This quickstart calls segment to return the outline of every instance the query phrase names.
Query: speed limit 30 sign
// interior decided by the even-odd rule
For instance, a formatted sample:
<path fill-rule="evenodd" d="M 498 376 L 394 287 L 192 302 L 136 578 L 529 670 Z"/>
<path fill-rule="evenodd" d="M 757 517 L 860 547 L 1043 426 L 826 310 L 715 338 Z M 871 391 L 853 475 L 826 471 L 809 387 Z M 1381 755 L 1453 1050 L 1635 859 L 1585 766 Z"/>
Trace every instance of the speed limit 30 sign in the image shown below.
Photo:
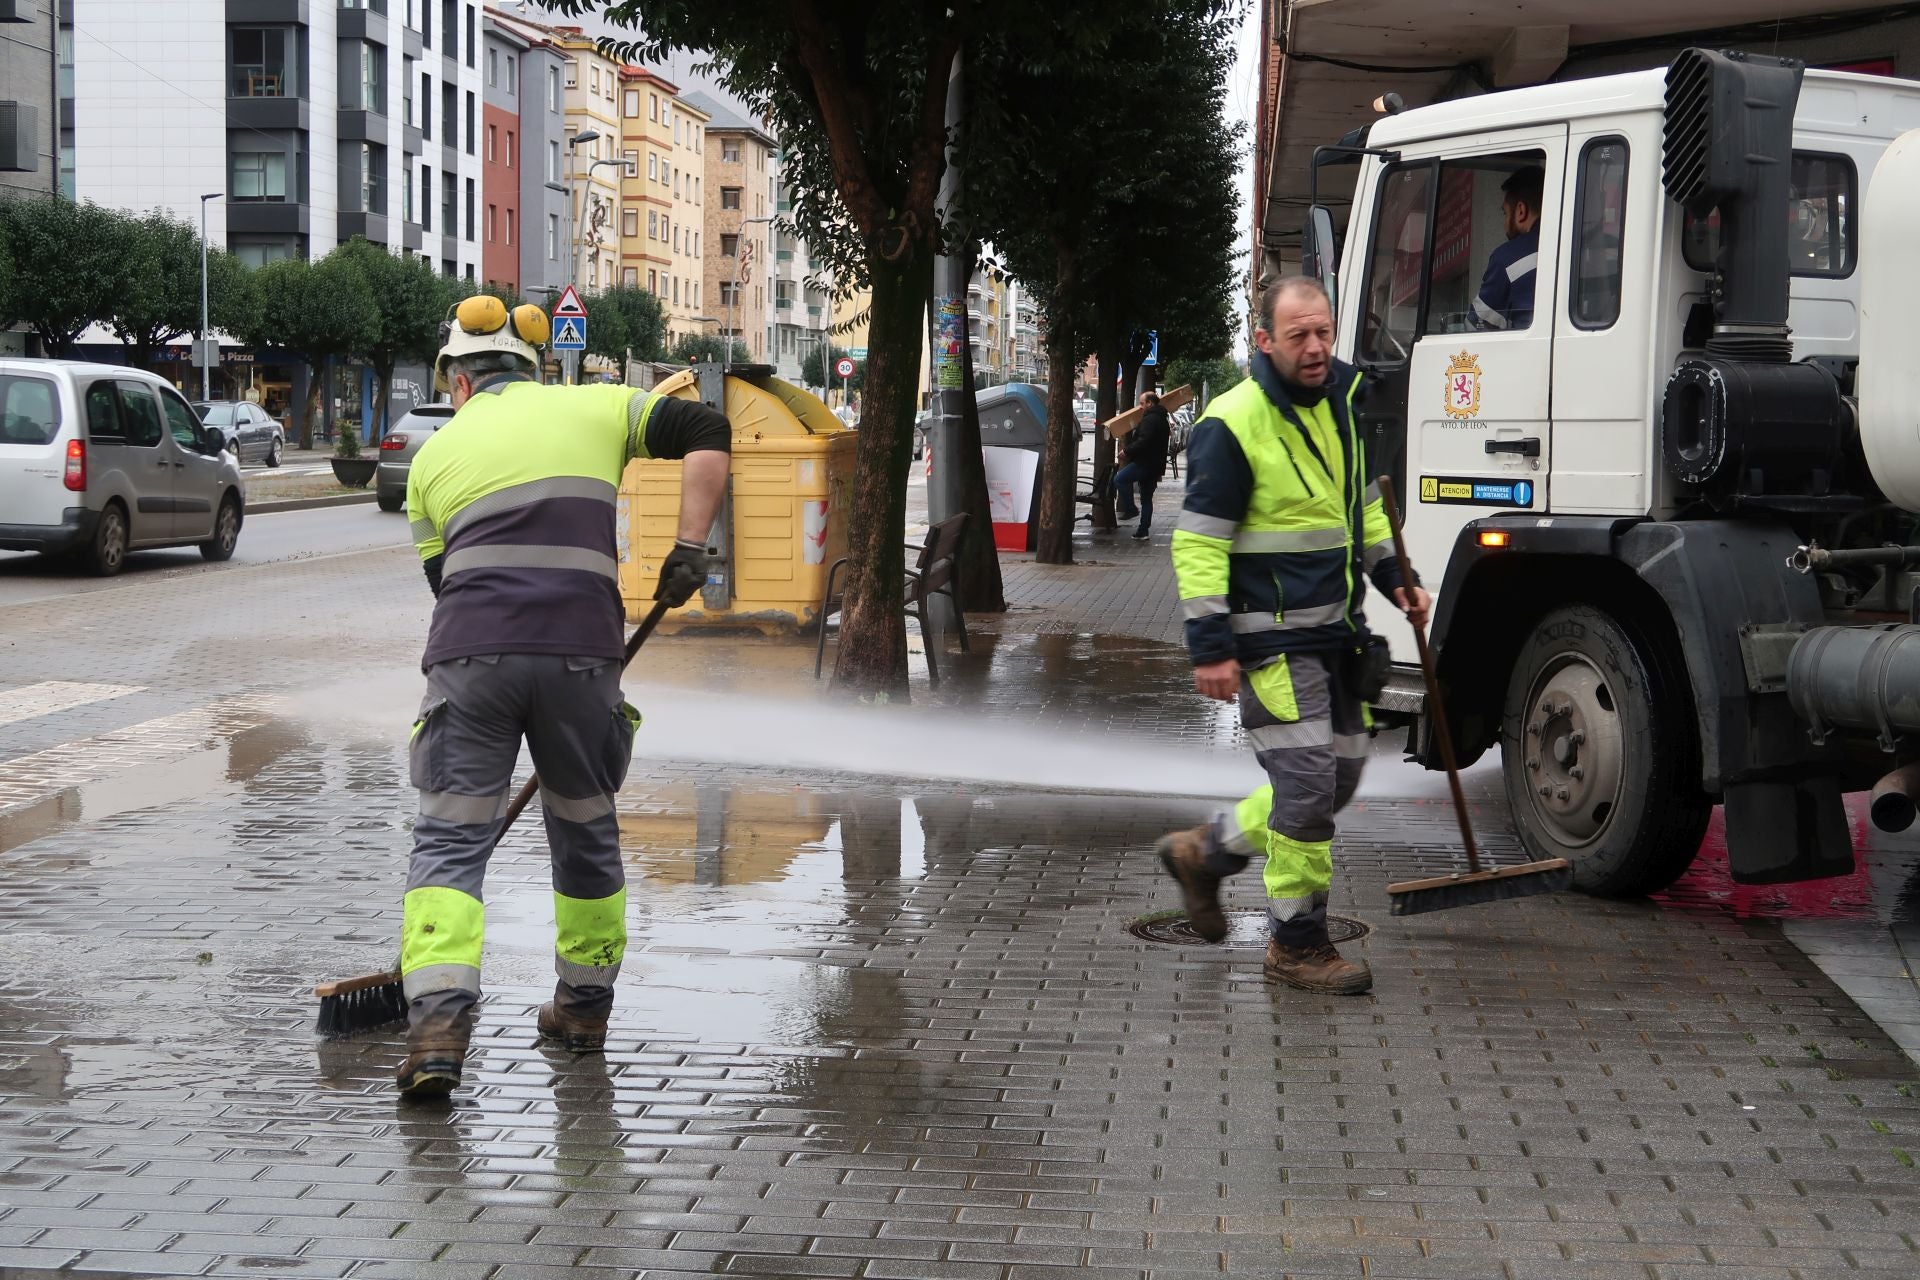
<path fill-rule="evenodd" d="M 836 375 L 845 378 L 850 378 L 855 370 L 855 364 L 853 360 L 845 356 L 836 361 L 835 368 Z"/>

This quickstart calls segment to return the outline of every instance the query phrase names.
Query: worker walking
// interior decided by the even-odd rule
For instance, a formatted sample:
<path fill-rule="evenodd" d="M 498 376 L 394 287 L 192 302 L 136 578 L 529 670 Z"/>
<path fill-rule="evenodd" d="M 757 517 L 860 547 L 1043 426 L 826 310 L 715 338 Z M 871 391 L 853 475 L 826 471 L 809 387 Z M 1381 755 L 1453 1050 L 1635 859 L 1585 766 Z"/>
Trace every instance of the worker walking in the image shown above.
<path fill-rule="evenodd" d="M 1264 966 L 1272 977 L 1308 991 L 1358 994 L 1372 986 L 1369 968 L 1339 956 L 1325 927 L 1335 815 L 1357 789 L 1372 726 L 1362 687 L 1385 654 L 1366 640 L 1363 573 L 1404 611 L 1424 622 L 1430 599 L 1401 569 L 1377 490 L 1372 487 L 1353 410 L 1364 380 L 1359 371 L 1332 358 L 1333 322 L 1327 293 L 1314 279 L 1290 276 L 1270 288 L 1248 379 L 1216 399 L 1191 434 L 1185 504 L 1171 543 L 1196 686 L 1208 698 L 1239 701 L 1241 722 L 1270 781 L 1212 823 L 1164 837 L 1156 850 L 1166 870 L 1181 886 L 1190 922 L 1205 941 L 1218 942 L 1228 933 L 1218 894 L 1221 880 L 1263 857 L 1271 936 Z"/>
<path fill-rule="evenodd" d="M 523 736 L 537 772 L 551 858 L 556 922 L 556 995 L 538 1013 L 538 1034 L 578 1053 L 602 1049 L 626 940 L 624 875 L 613 798 L 627 772 L 638 715 L 622 699 L 623 618 L 617 583 L 616 493 L 625 465 L 636 457 L 684 459 L 677 543 L 663 566 L 655 598 L 683 604 L 706 579 L 705 543 L 727 482 L 731 429 L 725 416 L 697 403 L 615 385 L 541 386 L 536 379 L 548 321 L 538 307 L 507 308 L 484 294 L 459 304 L 435 364 L 436 388 L 449 394 L 457 413 L 420 450 L 409 471 L 408 504 L 413 534 L 436 600 L 423 663 L 429 688 L 410 742 L 410 770 L 421 798 L 404 906 L 401 969 L 409 1010 L 408 1054 L 397 1074 L 400 1091 L 410 1097 L 443 1095 L 458 1085 L 480 993 L 484 874 L 505 810 Z"/>

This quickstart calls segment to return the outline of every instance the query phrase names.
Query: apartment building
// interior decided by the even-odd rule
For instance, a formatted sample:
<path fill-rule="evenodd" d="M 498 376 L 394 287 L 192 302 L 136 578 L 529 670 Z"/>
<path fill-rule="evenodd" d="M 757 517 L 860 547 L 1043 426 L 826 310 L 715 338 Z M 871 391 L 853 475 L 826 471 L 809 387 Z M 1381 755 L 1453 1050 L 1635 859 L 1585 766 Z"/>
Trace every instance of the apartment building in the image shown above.
<path fill-rule="evenodd" d="M 669 185 L 673 202 L 672 235 L 672 275 L 669 288 L 660 293 L 666 309 L 669 333 L 674 337 L 712 332 L 718 324 L 705 308 L 707 303 L 704 289 L 705 213 L 704 165 L 709 115 L 682 96 L 677 96 L 669 103 L 673 140 Z"/>
<path fill-rule="evenodd" d="M 771 361 L 782 378 L 801 383 L 804 364 L 814 349 L 826 343 L 830 304 L 825 265 L 814 261 L 809 245 L 793 232 L 776 227 L 774 232 L 773 293 L 773 337 Z M 777 157 L 775 214 L 780 217 L 792 213 L 792 200 L 783 157 Z"/>
<path fill-rule="evenodd" d="M 739 339 L 754 362 L 769 362 L 775 338 L 771 323 L 769 229 L 776 200 L 777 144 L 764 129 L 711 98 L 700 94 L 686 94 L 686 101 L 706 116 L 704 131 L 703 209 L 704 213 L 703 292 L 721 335 Z"/>
<path fill-rule="evenodd" d="M 476 278 L 480 263 L 480 6 L 463 0 L 339 0 L 334 4 L 259 0 L 86 0 L 62 7 L 59 60 L 62 183 L 74 197 L 137 213 L 158 210 L 195 221 L 205 192 L 225 193 L 208 207 L 209 237 L 255 265 L 290 256 L 318 257 L 355 235 L 427 258 L 447 274 Z M 165 68 L 165 76 L 130 73 L 129 68 Z"/>
<path fill-rule="evenodd" d="M 622 201 L 622 133 L 619 105 L 620 64 L 600 53 L 594 40 L 575 27 L 553 27 L 551 41 L 564 55 L 565 118 L 560 151 L 564 166 L 563 178 L 574 214 L 571 241 L 574 283 L 588 292 L 607 288 L 618 281 L 621 252 L 619 214 Z"/>
<path fill-rule="evenodd" d="M 1014 324 L 1008 377 L 1010 381 L 1041 382 L 1045 380 L 1046 357 L 1039 326 L 1039 308 L 1028 290 L 1015 284 L 1014 293 Z"/>
<path fill-rule="evenodd" d="M 60 33 L 56 0 L 15 0 L 0 4 L 0 197 L 54 195 L 58 186 L 58 140 L 57 47 Z"/>
<path fill-rule="evenodd" d="M 678 88 L 653 71 L 631 65 L 620 68 L 620 111 L 622 130 L 622 201 L 620 213 L 620 282 L 647 290 L 663 300 L 669 295 L 675 270 L 670 235 L 674 212 L 669 185 L 663 181 L 663 173 L 670 168 L 672 151 L 671 132 L 672 102 Z"/>

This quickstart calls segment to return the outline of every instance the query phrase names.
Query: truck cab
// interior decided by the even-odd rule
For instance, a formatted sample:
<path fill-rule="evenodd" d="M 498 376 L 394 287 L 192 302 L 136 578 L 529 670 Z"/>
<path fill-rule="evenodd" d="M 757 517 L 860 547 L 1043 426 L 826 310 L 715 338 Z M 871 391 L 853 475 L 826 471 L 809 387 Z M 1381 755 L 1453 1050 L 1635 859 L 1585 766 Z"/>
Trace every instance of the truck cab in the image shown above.
<path fill-rule="evenodd" d="M 1861 350 L 1862 216 L 1881 154 L 1920 118 L 1920 84 L 1690 50 L 1674 67 L 1485 95 L 1385 116 L 1315 160 L 1359 166 L 1336 273 L 1323 211 L 1309 222 L 1306 259 L 1334 296 L 1339 356 L 1372 375 L 1359 426 L 1373 471 L 1395 481 L 1412 559 L 1437 599 L 1433 640 L 1456 751 L 1464 763 L 1498 746 L 1517 829 L 1532 855 L 1570 858 L 1583 888 L 1632 895 L 1663 888 L 1691 863 L 1715 802 L 1725 804 L 1734 877 L 1769 883 L 1851 871 L 1851 847 L 1839 797 L 1888 772 L 1886 756 L 1813 734 L 1787 698 L 1785 668 L 1795 642 L 1822 623 L 1900 620 L 1873 607 L 1905 588 L 1899 567 L 1833 581 L 1788 567 L 1801 546 L 1871 545 L 1901 535 L 1909 518 L 1885 502 L 1863 458 L 1853 395 Z M 1390 638 L 1399 670 L 1382 708 L 1410 718 L 1412 753 L 1436 764 L 1409 628 L 1378 608 L 1371 623 Z M 1773 121 L 1751 102 L 1741 115 L 1711 95 L 1752 75 L 1782 86 Z M 1762 198 L 1681 190 L 1697 164 L 1716 182 L 1750 164 Z M 1739 297 L 1777 288 L 1788 337 L 1739 315 Z M 1533 274 L 1532 310 L 1514 306 L 1507 288 L 1523 265 Z M 1540 193 L 1528 227 L 1508 207 L 1529 178 Z M 1747 154 L 1714 154 L 1730 120 Z M 1773 267 L 1741 269 L 1756 251 Z M 1709 128 L 1686 113 L 1719 112 Z"/>

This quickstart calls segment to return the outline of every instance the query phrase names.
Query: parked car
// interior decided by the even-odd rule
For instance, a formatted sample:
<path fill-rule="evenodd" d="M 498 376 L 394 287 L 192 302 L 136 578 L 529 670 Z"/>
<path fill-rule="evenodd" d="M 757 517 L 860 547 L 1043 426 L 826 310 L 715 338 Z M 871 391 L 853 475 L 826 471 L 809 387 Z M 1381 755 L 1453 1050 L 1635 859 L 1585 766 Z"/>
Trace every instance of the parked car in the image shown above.
<path fill-rule="evenodd" d="M 244 490 L 238 463 L 227 449 L 223 430 L 203 425 L 187 401 L 161 378 L 132 368 L 58 360 L 0 359 L 0 548 L 70 556 L 102 577 L 120 572 L 129 550 L 196 544 L 208 561 L 224 561 L 233 555 L 244 516 Z"/>
<path fill-rule="evenodd" d="M 242 402 L 195 402 L 193 406 L 203 424 L 220 429 L 224 435 L 225 446 L 240 463 L 262 462 L 269 467 L 278 467 L 281 463 L 285 440 L 283 427 L 256 404 Z"/>
<path fill-rule="evenodd" d="M 404 508 L 411 461 L 421 445 L 452 417 L 455 411 L 451 403 L 418 404 L 392 425 L 380 444 L 375 479 L 376 501 L 381 510 L 394 513 Z"/>
<path fill-rule="evenodd" d="M 1095 402 L 1089 399 L 1075 399 L 1073 403 L 1073 412 L 1082 435 L 1091 435 L 1097 427 Z"/>

